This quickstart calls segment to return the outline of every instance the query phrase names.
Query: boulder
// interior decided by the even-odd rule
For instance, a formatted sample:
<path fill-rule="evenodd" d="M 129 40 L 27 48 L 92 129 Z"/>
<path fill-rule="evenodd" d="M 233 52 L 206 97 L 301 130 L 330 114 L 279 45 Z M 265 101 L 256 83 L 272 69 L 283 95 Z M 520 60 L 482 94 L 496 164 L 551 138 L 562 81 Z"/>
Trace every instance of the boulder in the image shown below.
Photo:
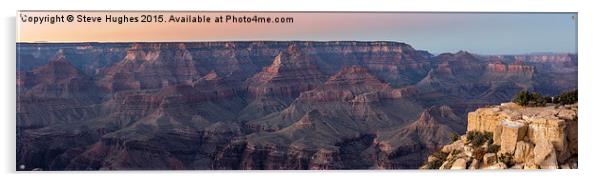
<path fill-rule="evenodd" d="M 463 149 L 464 153 L 463 154 L 470 157 L 473 155 L 473 148 L 469 146 L 464 146 Z"/>
<path fill-rule="evenodd" d="M 489 166 L 494 164 L 497 163 L 497 155 L 494 153 L 488 153 L 483 156 L 483 161 L 485 165 L 485 166 Z"/>
<path fill-rule="evenodd" d="M 524 168 L 524 164 L 516 164 L 512 166 L 511 169 L 523 169 Z"/>
<path fill-rule="evenodd" d="M 523 169 L 539 169 L 539 166 L 538 166 L 532 162 L 527 162 L 526 164 L 525 162 Z"/>
<path fill-rule="evenodd" d="M 502 163 L 503 162 L 500 162 L 496 163 L 485 168 L 483 169 L 491 169 L 495 170 L 500 169 L 507 169 L 507 168 L 506 164 Z"/>
<path fill-rule="evenodd" d="M 465 158 L 460 158 L 456 159 L 452 165 L 453 166 L 449 169 L 455 170 L 453 169 L 466 169 L 467 161 Z"/>
<path fill-rule="evenodd" d="M 462 140 L 458 140 L 452 143 L 453 144 L 445 145 L 441 150 L 441 152 L 447 153 L 451 153 L 456 150 L 461 151 L 463 150 L 463 142 Z"/>
<path fill-rule="evenodd" d="M 427 162 L 432 162 L 437 160 L 441 160 L 437 157 L 433 156 L 430 156 L 427 158 Z"/>

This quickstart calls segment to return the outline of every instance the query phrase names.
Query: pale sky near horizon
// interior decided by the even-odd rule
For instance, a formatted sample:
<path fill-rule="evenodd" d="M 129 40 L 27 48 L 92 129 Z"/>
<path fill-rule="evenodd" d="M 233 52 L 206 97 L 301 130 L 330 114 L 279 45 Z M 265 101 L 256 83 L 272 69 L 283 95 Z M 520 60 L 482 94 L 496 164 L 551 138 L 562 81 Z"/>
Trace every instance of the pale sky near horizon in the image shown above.
<path fill-rule="evenodd" d="M 282 41 L 293 40 L 316 41 L 347 40 L 368 41 L 394 41 L 408 43 L 417 49 L 426 50 L 432 53 L 455 52 L 462 50 L 480 54 L 518 54 L 538 52 L 552 52 L 575 53 L 577 48 L 577 13 L 393 13 L 389 12 L 373 13 L 360 13 L 344 12 L 340 13 L 318 12 L 281 12 L 277 13 L 271 12 L 19 12 L 16 18 L 17 24 L 17 42 L 133 42 L 196 41 L 277 40 Z M 118 16 L 165 15 L 164 20 L 169 19 L 169 15 L 183 16 L 188 15 L 205 15 L 212 18 L 220 15 L 284 17 L 293 17 L 295 22 L 286 24 L 276 24 L 192 23 L 126 23 L 122 24 L 112 23 L 75 23 L 35 24 L 22 22 L 20 15 L 37 16 L 56 15 L 77 15 L 100 16 L 104 20 L 106 15 Z"/>

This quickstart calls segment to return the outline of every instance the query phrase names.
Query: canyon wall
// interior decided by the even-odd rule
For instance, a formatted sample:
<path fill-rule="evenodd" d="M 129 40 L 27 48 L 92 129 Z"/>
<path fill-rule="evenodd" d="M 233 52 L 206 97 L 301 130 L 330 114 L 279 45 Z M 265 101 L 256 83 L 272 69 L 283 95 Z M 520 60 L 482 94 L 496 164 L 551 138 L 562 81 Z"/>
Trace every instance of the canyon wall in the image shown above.
<path fill-rule="evenodd" d="M 414 169 L 420 167 L 428 155 L 450 141 L 450 133 L 465 133 L 467 113 L 481 106 L 507 101 L 519 90 L 540 90 L 546 94 L 557 94 L 564 89 L 576 89 L 576 67 L 562 67 L 567 61 L 552 61 L 563 57 L 551 57 L 541 61 L 518 60 L 495 62 L 464 51 L 434 55 L 404 43 L 380 41 L 368 42 L 350 41 L 313 42 L 309 41 L 243 41 L 239 42 L 103 43 L 17 43 L 17 170 L 206 169 Z M 553 77 L 555 70 L 563 77 Z M 564 69 L 544 69 L 551 66 Z M 564 153 L 557 158 L 564 159 Z"/>

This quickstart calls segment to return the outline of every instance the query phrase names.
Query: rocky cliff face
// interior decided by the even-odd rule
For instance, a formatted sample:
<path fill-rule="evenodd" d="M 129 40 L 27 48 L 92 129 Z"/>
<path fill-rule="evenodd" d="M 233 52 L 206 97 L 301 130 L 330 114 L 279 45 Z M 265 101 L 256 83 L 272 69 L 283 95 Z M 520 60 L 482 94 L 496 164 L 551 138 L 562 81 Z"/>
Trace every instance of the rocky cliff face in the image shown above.
<path fill-rule="evenodd" d="M 434 56 L 425 51 L 417 50 L 407 44 L 395 42 L 360 42 L 348 41 L 314 42 L 292 41 L 288 42 L 252 41 L 244 42 L 129 43 L 18 44 L 17 101 L 17 163 L 24 170 L 40 169 L 48 170 L 149 169 L 388 169 L 417 168 L 426 160 L 427 155 L 449 142 L 449 133 L 465 133 L 467 112 L 479 107 L 507 100 L 519 90 L 534 90 L 556 95 L 559 90 L 576 88 L 576 69 L 559 57 L 543 61 L 507 61 L 505 56 L 499 63 L 462 51 Z M 557 158 L 564 159 L 566 154 L 558 154 Z"/>
<path fill-rule="evenodd" d="M 187 49 L 185 44 L 133 44 L 127 51 L 126 55 L 122 61 L 110 67 L 103 72 L 104 77 L 99 82 L 100 86 L 110 92 L 135 89 L 153 89 L 165 87 L 170 85 L 185 84 L 190 84 L 200 76 L 192 59 L 192 55 Z"/>
<path fill-rule="evenodd" d="M 17 79 L 22 82 L 17 89 L 19 95 L 17 104 L 18 104 L 17 118 L 21 121 L 19 125 L 23 127 L 28 127 L 37 128 L 55 124 L 61 124 L 80 121 L 97 116 L 96 104 L 100 103 L 100 93 L 98 88 L 94 83 L 93 78 L 84 74 L 66 59 L 60 50 L 57 55 L 53 56 L 47 65 L 36 68 L 29 72 L 19 75 Z"/>
<path fill-rule="evenodd" d="M 543 107 L 522 107 L 512 103 L 504 103 L 500 105 L 486 108 L 481 108 L 469 113 L 468 120 L 467 135 L 462 136 L 451 144 L 443 146 L 441 150 L 430 156 L 423 168 L 456 169 L 504 169 L 508 168 L 515 169 L 577 169 L 578 133 L 577 104 L 560 106 L 554 105 Z"/>
<path fill-rule="evenodd" d="M 374 143 L 376 153 L 375 156 L 379 159 L 375 167 L 380 169 L 403 168 L 415 169 L 419 167 L 427 156 L 431 153 L 435 151 L 441 146 L 451 141 L 449 135 L 463 128 L 463 123 L 461 118 L 454 114 L 450 107 L 446 106 L 430 107 L 422 112 L 417 120 L 406 126 L 399 128 L 377 132 L 377 136 Z"/>

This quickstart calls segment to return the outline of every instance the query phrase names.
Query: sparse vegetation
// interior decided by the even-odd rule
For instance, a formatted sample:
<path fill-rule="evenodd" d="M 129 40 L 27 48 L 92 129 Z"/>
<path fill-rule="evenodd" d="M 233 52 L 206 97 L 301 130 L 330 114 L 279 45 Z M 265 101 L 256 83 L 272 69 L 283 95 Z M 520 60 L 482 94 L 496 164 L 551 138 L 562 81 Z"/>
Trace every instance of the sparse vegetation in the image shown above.
<path fill-rule="evenodd" d="M 547 98 L 542 96 L 538 93 L 537 92 L 521 91 L 516 95 L 512 101 L 517 104 L 523 106 L 545 106 L 547 100 L 552 100 L 551 98 Z"/>
<path fill-rule="evenodd" d="M 443 164 L 443 160 L 442 159 L 438 159 L 433 161 L 427 162 L 426 167 L 428 169 L 439 169 L 442 164 Z"/>
<path fill-rule="evenodd" d="M 467 134 L 467 142 L 472 144 L 474 148 L 475 147 L 478 147 L 482 145 L 486 142 L 489 144 L 492 144 L 493 142 L 493 133 L 489 132 L 470 131 Z"/>
<path fill-rule="evenodd" d="M 449 153 L 445 153 L 439 150 L 439 151 L 434 152 L 432 155 L 437 158 L 442 159 L 443 159 L 447 158 L 448 154 Z"/>
<path fill-rule="evenodd" d="M 562 105 L 573 104 L 577 102 L 578 100 L 578 94 L 577 90 L 573 90 L 575 91 L 565 92 L 563 93 L 556 97 L 558 98 L 554 99 L 554 103 L 560 104 Z"/>
<path fill-rule="evenodd" d="M 452 142 L 455 142 L 460 139 L 460 136 L 457 134 L 453 132 L 450 134 L 450 138 Z"/>
<path fill-rule="evenodd" d="M 439 150 L 435 152 L 431 155 L 437 159 L 431 161 L 427 161 L 427 162 L 425 165 L 427 169 L 439 169 L 443 163 L 443 161 L 447 158 L 448 154 L 449 153 L 445 153 Z"/>
<path fill-rule="evenodd" d="M 507 166 L 509 167 L 513 165 L 514 165 L 513 157 L 512 155 L 508 153 L 505 153 L 503 154 L 498 157 L 498 161 L 502 162 L 503 163 Z"/>
<path fill-rule="evenodd" d="M 487 149 L 487 153 L 497 153 L 500 149 L 500 145 L 492 144 L 490 145 L 489 145 Z"/>
<path fill-rule="evenodd" d="M 537 107 L 544 106 L 549 103 L 559 104 L 564 105 L 577 103 L 578 99 L 577 94 L 577 90 L 571 91 L 562 93 L 558 96 L 552 97 L 547 96 L 543 96 L 536 92 L 522 91 L 516 94 L 513 99 L 512 102 L 522 106 L 526 106 Z"/>
<path fill-rule="evenodd" d="M 491 145 L 493 144 L 493 133 L 491 132 L 484 132 L 485 138 L 488 144 Z"/>
<path fill-rule="evenodd" d="M 525 106 L 529 103 L 531 94 L 527 91 L 522 91 L 515 95 L 512 101 L 513 102 L 516 104 L 523 106 Z"/>
<path fill-rule="evenodd" d="M 487 153 L 487 149 L 486 149 L 482 147 L 479 147 L 475 149 L 473 153 L 474 158 L 478 160 L 483 160 L 484 155 Z"/>

